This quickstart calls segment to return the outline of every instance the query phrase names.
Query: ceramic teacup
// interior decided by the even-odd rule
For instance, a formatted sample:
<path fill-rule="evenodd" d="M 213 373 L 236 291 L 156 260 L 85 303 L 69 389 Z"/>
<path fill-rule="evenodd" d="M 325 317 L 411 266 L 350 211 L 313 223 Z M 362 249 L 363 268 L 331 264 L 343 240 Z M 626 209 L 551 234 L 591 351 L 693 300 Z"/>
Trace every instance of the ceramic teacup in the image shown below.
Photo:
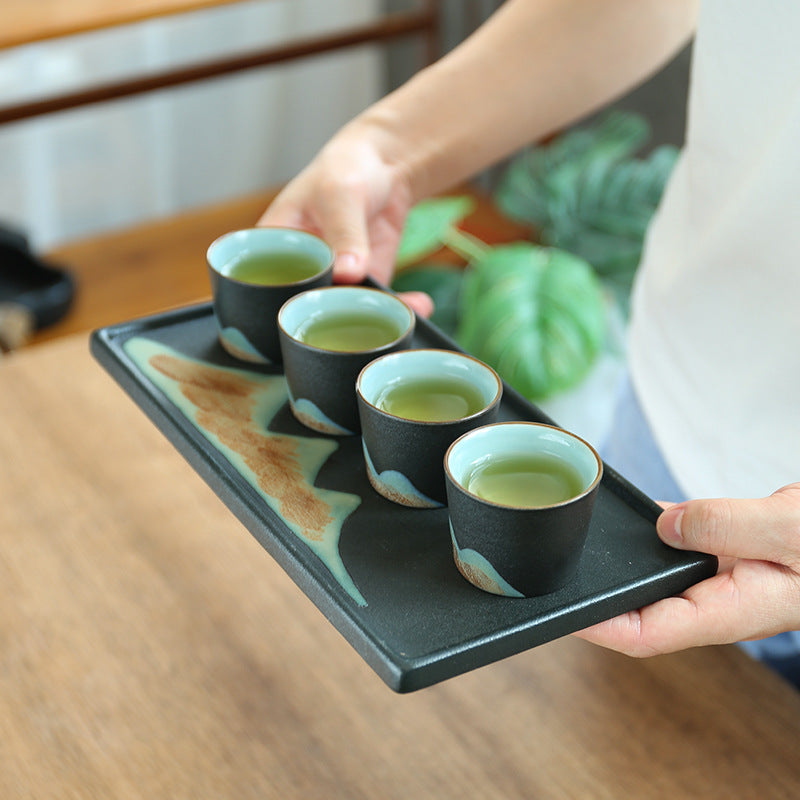
<path fill-rule="evenodd" d="M 307 289 L 331 285 L 334 255 L 331 248 L 318 237 L 300 230 L 273 227 L 246 229 L 230 232 L 216 239 L 208 248 L 207 260 L 220 342 L 228 353 L 238 359 L 255 363 L 280 362 L 281 357 L 276 319 L 280 307 L 292 296 Z"/>
<path fill-rule="evenodd" d="M 451 532 L 456 566 L 468 581 L 484 591 L 514 597 L 536 596 L 552 592 L 568 583 L 575 574 L 582 554 L 603 469 L 602 461 L 592 446 L 577 436 L 560 428 L 532 422 L 511 422 L 489 425 L 467 433 L 450 445 L 444 461 Z"/>
<path fill-rule="evenodd" d="M 278 314 L 278 325 L 284 372 L 288 385 L 291 409 L 295 417 L 304 425 L 319 432 L 338 435 L 356 434 L 360 431 L 355 385 L 361 369 L 378 356 L 409 347 L 415 326 L 415 317 L 410 308 L 395 295 L 378 289 L 353 286 L 336 286 L 302 292 L 285 303 Z"/>
<path fill-rule="evenodd" d="M 442 349 L 414 349 L 383 356 L 365 367 L 359 375 L 356 385 L 366 466 L 370 483 L 378 493 L 399 504 L 415 507 L 440 507 L 447 501 L 442 459 L 450 443 L 467 431 L 496 419 L 502 394 L 502 382 L 493 369 L 469 355 Z"/>

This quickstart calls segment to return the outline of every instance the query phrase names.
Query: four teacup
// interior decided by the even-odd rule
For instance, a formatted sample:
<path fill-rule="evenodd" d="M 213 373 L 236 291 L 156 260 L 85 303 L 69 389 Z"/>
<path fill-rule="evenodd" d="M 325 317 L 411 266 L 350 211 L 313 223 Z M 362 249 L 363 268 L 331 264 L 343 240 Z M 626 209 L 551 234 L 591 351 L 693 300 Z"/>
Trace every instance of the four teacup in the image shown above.
<path fill-rule="evenodd" d="M 234 357 L 255 363 L 282 362 L 293 415 L 307 428 L 337 436 L 361 433 L 366 473 L 375 491 L 400 505 L 422 508 L 447 506 L 456 568 L 472 585 L 491 593 L 515 597 L 537 596 L 557 590 L 574 577 L 583 548 L 604 466 L 591 445 L 563 429 L 532 422 L 496 423 L 503 383 L 492 368 L 469 355 L 444 349 L 409 349 L 414 329 L 414 313 L 396 296 L 381 290 L 354 286 L 331 286 L 334 253 L 324 241 L 303 231 L 281 228 L 257 228 L 227 233 L 209 246 L 207 257 L 221 345 Z"/>

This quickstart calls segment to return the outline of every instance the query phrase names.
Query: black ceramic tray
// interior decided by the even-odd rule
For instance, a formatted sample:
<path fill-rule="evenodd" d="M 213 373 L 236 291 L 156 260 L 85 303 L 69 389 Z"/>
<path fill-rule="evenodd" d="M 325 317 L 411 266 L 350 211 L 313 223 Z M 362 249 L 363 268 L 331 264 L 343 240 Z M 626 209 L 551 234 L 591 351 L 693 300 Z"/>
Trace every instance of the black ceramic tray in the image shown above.
<path fill-rule="evenodd" d="M 716 572 L 715 558 L 671 549 L 661 543 L 654 530 L 659 507 L 607 466 L 578 576 L 563 589 L 540 598 L 514 599 L 485 594 L 464 580 L 454 566 L 446 510 L 405 509 L 382 498 L 371 489 L 364 469 L 360 438 L 317 435 L 297 423 L 287 408 L 285 382 L 278 367 L 250 367 L 229 357 L 218 344 L 214 316 L 209 303 L 97 330 L 91 340 L 92 353 L 363 658 L 394 691 L 408 692 L 439 682 L 675 593 Z M 499 418 L 551 421 L 507 386 Z M 455 344 L 425 320 L 419 321 L 413 346 L 456 348 Z"/>

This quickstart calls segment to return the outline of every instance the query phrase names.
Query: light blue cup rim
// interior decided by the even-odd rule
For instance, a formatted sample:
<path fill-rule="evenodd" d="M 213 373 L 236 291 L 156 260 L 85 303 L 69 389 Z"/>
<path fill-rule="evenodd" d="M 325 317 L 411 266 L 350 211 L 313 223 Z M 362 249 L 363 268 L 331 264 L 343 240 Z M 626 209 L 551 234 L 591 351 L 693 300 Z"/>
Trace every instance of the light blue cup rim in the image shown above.
<path fill-rule="evenodd" d="M 570 505 L 591 493 L 602 479 L 603 463 L 594 447 L 576 434 L 556 426 L 530 421 L 514 421 L 488 424 L 463 434 L 450 445 L 444 457 L 444 468 L 451 481 L 469 496 L 486 505 L 523 510 L 534 510 Z M 565 452 L 570 455 L 569 463 L 577 469 L 585 488 L 578 494 L 559 503 L 539 506 L 526 506 L 497 503 L 478 496 L 467 488 L 466 483 L 470 473 L 481 463 L 499 454 L 508 455 L 529 454 L 535 446 L 537 451 L 565 458 Z"/>
<path fill-rule="evenodd" d="M 305 347 L 322 352 L 348 355 L 373 352 L 379 354 L 395 345 L 415 329 L 415 313 L 397 296 L 383 290 L 364 286 L 332 286 L 306 290 L 286 301 L 278 312 L 277 319 L 278 326 L 287 336 Z M 296 337 L 302 324 L 307 324 L 312 318 L 333 311 L 351 311 L 355 308 L 374 310 L 388 313 L 393 321 L 397 323 L 400 331 L 395 339 L 377 348 L 366 348 L 362 350 L 335 350 L 314 346 Z"/>
<path fill-rule="evenodd" d="M 432 348 L 418 348 L 405 350 L 380 356 L 365 366 L 360 372 L 356 382 L 356 392 L 363 402 L 382 415 L 419 425 L 432 426 L 471 420 L 483 414 L 499 402 L 502 396 L 502 381 L 493 368 L 471 355 L 452 350 Z M 433 421 L 417 420 L 392 414 L 380 408 L 377 404 L 378 397 L 389 383 L 399 382 L 406 377 L 438 377 L 444 374 L 467 379 L 483 393 L 484 405 L 474 414 L 449 420 Z"/>
<path fill-rule="evenodd" d="M 209 245 L 206 256 L 209 267 L 227 280 L 246 286 L 267 287 L 296 286 L 311 283 L 333 268 L 335 253 L 326 242 L 316 235 L 300 229 L 281 227 L 257 227 L 231 231 L 220 236 Z M 275 246 L 298 248 L 320 262 L 320 268 L 316 273 L 299 281 L 283 284 L 258 284 L 240 280 L 225 273 L 224 268 L 235 256 L 245 252 L 259 252 L 272 250 Z"/>

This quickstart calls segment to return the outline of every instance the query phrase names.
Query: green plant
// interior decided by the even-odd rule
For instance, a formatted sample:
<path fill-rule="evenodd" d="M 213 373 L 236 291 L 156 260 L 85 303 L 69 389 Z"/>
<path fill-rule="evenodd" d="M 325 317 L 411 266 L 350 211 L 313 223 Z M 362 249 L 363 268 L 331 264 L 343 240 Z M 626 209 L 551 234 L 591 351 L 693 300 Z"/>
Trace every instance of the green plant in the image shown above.
<path fill-rule="evenodd" d="M 625 313 L 646 230 L 677 156 L 675 147 L 659 147 L 643 160 L 633 156 L 649 137 L 649 126 L 640 115 L 613 111 L 592 127 L 572 129 L 545 145 L 532 147 L 510 163 L 493 198 L 499 209 L 508 216 L 535 226 L 541 243 L 523 242 L 491 247 L 460 230 L 458 225 L 475 207 L 469 197 L 439 198 L 422 202 L 410 211 L 397 257 L 398 274 L 392 286 L 399 291 L 418 289 L 432 294 L 436 308 L 433 320 L 467 350 L 496 368 L 504 379 L 531 400 L 540 400 L 576 385 L 586 374 L 604 346 L 608 293 Z M 434 264 L 420 265 L 444 245 L 467 260 L 467 269 Z"/>
<path fill-rule="evenodd" d="M 438 313 L 448 315 L 434 319 L 468 351 L 493 366 L 508 383 L 530 399 L 537 400 L 576 384 L 586 373 L 604 344 L 605 306 L 601 287 L 589 265 L 575 255 L 527 242 L 491 247 L 456 228 L 462 217 L 473 208 L 468 198 L 443 198 L 418 204 L 410 212 L 401 247 L 404 263 L 430 255 L 444 245 L 458 253 L 468 261 L 468 268 L 428 267 L 401 270 L 393 285 L 396 290 L 421 289 L 432 294 Z"/>
<path fill-rule="evenodd" d="M 633 156 L 649 137 L 649 125 L 640 115 L 615 111 L 606 115 L 596 126 L 571 130 L 547 145 L 533 147 L 512 161 L 502 178 L 494 196 L 497 205 L 507 216 L 536 226 L 542 243 L 569 251 L 587 260 L 615 295 L 622 308 L 626 309 L 634 275 L 639 262 L 645 233 L 679 153 L 671 146 L 656 148 L 647 158 L 639 159 Z"/>
<path fill-rule="evenodd" d="M 471 264 L 465 276 L 460 303 L 460 315 L 456 338 L 463 347 L 494 367 L 507 382 L 528 398 L 537 400 L 572 387 L 584 377 L 602 348 L 605 340 L 606 310 L 600 285 L 588 264 L 580 258 L 561 250 L 541 247 L 528 242 L 488 248 L 485 254 Z"/>

